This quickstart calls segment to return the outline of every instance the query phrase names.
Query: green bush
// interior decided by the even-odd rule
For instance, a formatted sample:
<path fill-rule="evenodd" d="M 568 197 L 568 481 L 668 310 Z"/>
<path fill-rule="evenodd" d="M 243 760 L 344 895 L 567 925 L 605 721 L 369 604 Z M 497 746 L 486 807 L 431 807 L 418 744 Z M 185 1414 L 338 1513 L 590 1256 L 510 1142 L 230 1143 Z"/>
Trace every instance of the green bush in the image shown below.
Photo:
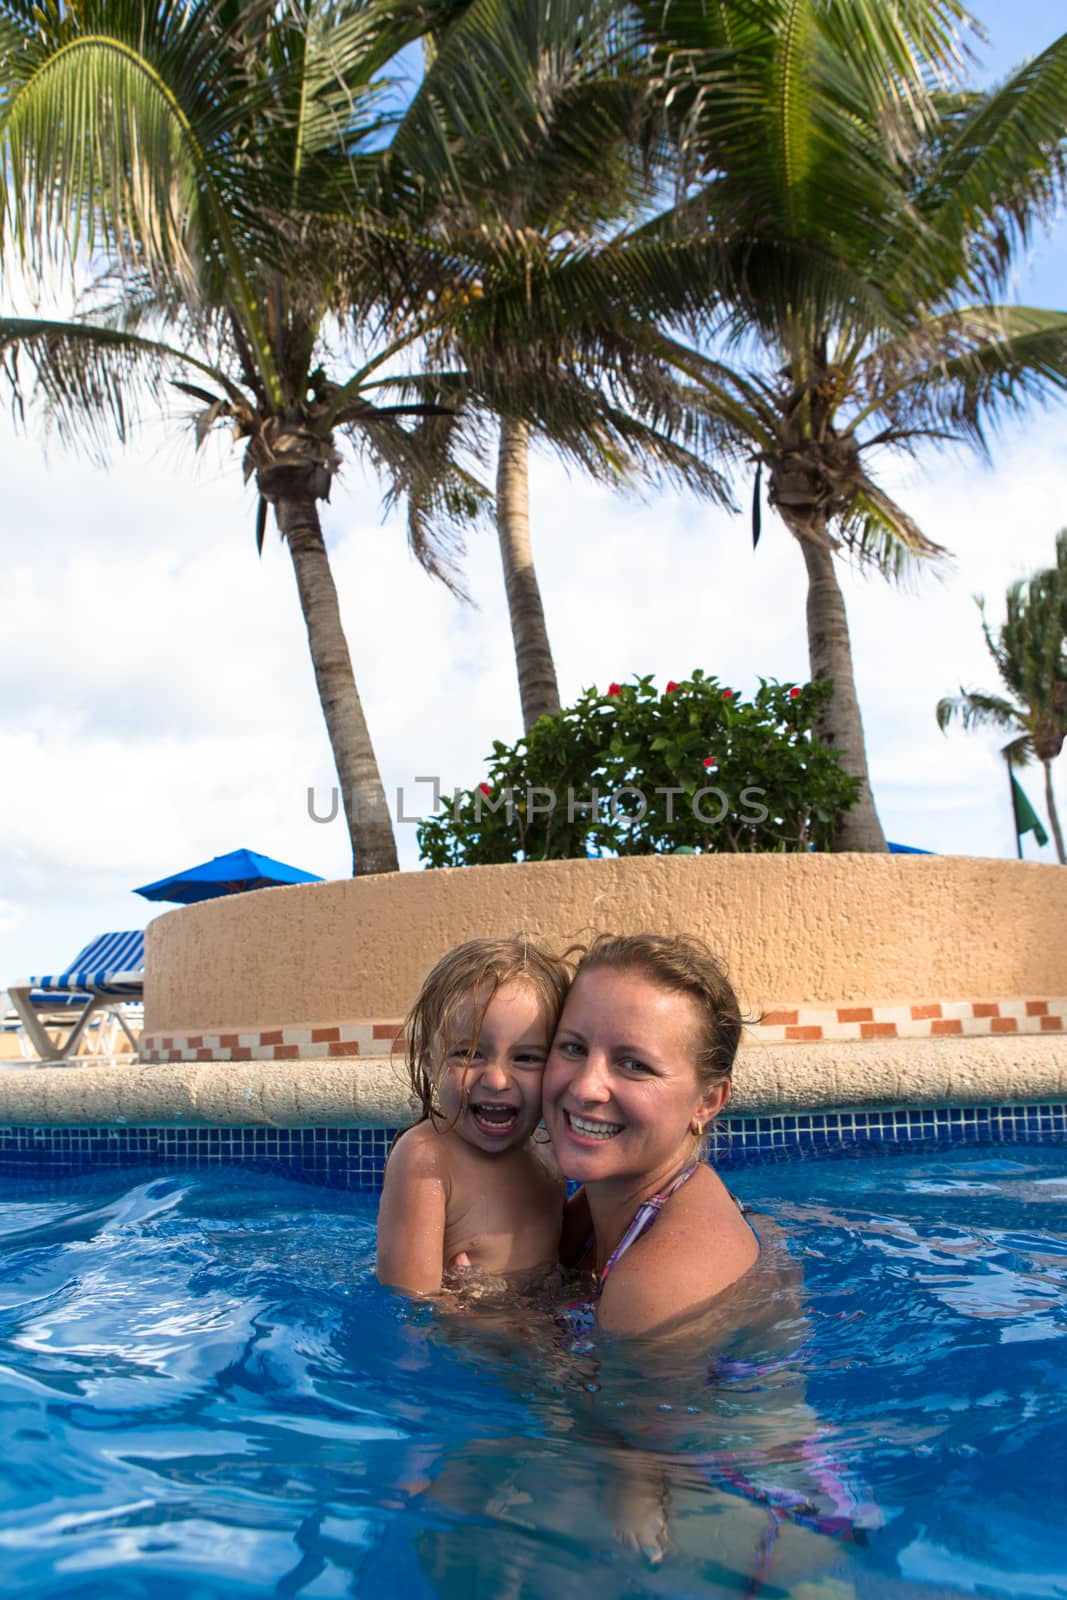
<path fill-rule="evenodd" d="M 419 824 L 420 859 L 431 867 L 584 857 L 588 854 L 634 855 L 681 851 L 802 851 L 828 848 L 836 820 L 855 802 L 859 782 L 843 773 L 835 753 L 812 734 L 814 719 L 831 692 L 829 680 L 797 687 L 764 681 L 750 701 L 699 671 L 659 692 L 647 676 L 603 692 L 588 688 L 573 706 L 543 719 L 511 748 L 495 741 L 485 782 L 470 791 L 457 790 L 442 811 Z"/>

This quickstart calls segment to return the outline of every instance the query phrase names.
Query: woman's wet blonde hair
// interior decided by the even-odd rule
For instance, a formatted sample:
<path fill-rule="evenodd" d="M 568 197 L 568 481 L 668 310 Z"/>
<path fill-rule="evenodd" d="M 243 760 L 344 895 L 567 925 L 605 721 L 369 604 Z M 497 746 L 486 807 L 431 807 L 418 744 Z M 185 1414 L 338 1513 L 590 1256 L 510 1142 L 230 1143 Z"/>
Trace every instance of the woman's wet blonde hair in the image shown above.
<path fill-rule="evenodd" d="M 508 938 L 480 938 L 461 944 L 442 957 L 427 975 L 404 1024 L 405 1059 L 412 1087 L 421 1108 L 420 1122 L 434 1118 L 438 1085 L 458 1009 L 475 994 L 483 998 L 475 1011 L 468 1059 L 473 1059 L 485 1013 L 497 992 L 508 983 L 522 983 L 532 991 L 545 1011 L 547 1042 L 551 1042 L 570 983 L 571 973 L 566 963 L 542 950 L 522 935 Z"/>
<path fill-rule="evenodd" d="M 732 1080 L 732 1071 L 745 1020 L 723 964 L 701 940 L 693 936 L 639 933 L 631 935 L 600 934 L 589 945 L 573 947 L 567 954 L 580 956 L 573 975 L 575 984 L 582 975 L 601 969 L 634 972 L 661 987 L 690 997 L 696 1004 L 699 1020 L 694 1057 L 698 1081 L 704 1089 Z"/>

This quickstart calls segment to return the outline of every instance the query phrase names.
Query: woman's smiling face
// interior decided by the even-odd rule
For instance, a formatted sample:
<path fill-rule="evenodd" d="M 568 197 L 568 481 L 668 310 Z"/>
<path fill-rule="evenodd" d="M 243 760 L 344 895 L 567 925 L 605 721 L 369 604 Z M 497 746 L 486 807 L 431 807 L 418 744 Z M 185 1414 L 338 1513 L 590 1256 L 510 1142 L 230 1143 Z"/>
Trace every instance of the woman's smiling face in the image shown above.
<path fill-rule="evenodd" d="M 721 1082 L 708 1089 L 698 1079 L 695 1061 L 701 1022 L 697 1002 L 688 995 L 664 987 L 634 971 L 601 967 L 579 976 L 570 990 L 550 1052 L 544 1079 L 544 1119 L 565 1176 L 580 1181 L 657 1178 L 671 1174 L 695 1150 L 690 1125 L 696 1117 L 703 1125 L 717 1113 L 729 1094 L 729 1085 Z"/>

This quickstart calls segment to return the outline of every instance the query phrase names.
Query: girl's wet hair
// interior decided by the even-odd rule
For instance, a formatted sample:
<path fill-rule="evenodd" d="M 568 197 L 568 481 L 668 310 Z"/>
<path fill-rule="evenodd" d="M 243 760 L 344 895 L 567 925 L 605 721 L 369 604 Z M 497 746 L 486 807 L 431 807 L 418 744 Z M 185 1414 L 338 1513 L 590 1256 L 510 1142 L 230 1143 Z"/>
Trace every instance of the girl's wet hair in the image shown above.
<path fill-rule="evenodd" d="M 498 990 L 508 983 L 521 982 L 535 994 L 545 1012 L 546 1042 L 552 1039 L 570 983 L 571 972 L 565 962 L 541 950 L 522 935 L 510 938 L 479 938 L 456 947 L 440 959 L 427 976 L 404 1023 L 405 1059 L 413 1090 L 421 1108 L 420 1122 L 434 1117 L 437 1087 L 454 1029 L 456 1013 L 472 996 L 479 996 L 468 1043 L 468 1057 L 473 1060 L 484 1015 Z"/>
<path fill-rule="evenodd" d="M 688 995 L 695 1003 L 700 1018 L 694 1053 L 698 1080 L 706 1089 L 730 1079 L 745 1020 L 724 966 L 703 941 L 693 936 L 640 933 L 631 935 L 599 934 L 589 945 L 573 947 L 567 954 L 580 956 L 574 974 L 575 983 L 584 974 L 601 969 L 633 972 L 670 991 Z"/>

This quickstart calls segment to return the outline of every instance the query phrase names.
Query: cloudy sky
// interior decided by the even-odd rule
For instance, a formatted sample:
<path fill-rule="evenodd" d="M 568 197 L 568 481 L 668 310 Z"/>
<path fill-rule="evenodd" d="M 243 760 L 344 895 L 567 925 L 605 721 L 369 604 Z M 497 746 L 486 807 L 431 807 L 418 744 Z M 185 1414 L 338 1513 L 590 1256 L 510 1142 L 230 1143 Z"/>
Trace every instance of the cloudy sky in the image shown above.
<path fill-rule="evenodd" d="M 308 815 L 308 788 L 325 809 L 334 779 L 288 555 L 272 533 L 260 561 L 254 552 L 254 500 L 223 441 L 196 459 L 189 438 L 150 427 L 104 471 L 0 422 L 0 554 L 4 578 L 0 639 L 0 983 L 60 965 L 99 930 L 141 926 L 160 910 L 130 893 L 135 885 L 242 845 L 336 878 L 351 868 L 343 820 L 320 824 Z M 991 469 L 961 453 L 879 464 L 882 482 L 956 558 L 907 593 L 847 572 L 845 585 L 876 800 L 889 838 L 938 851 L 993 856 L 1015 854 L 1005 777 L 995 738 L 938 733 L 933 706 L 960 685 L 996 687 L 972 596 L 984 592 L 997 616 L 1005 585 L 1052 560 L 1054 533 L 1067 522 L 1067 408 L 1011 425 L 995 441 Z M 621 499 L 567 474 L 547 456 L 537 459 L 531 484 L 535 546 L 563 696 L 639 672 L 679 678 L 699 666 L 744 691 L 761 675 L 792 681 L 807 677 L 802 557 L 773 517 L 754 555 L 746 521 L 675 495 Z M 476 607 L 464 607 L 424 576 L 407 553 L 401 519 L 381 520 L 376 485 L 350 465 L 323 518 L 355 670 L 391 799 L 402 786 L 410 815 L 428 791 L 413 779 L 437 773 L 445 787 L 478 781 L 491 740 L 516 738 L 521 728 L 497 550 L 490 532 L 472 536 L 465 573 Z M 981 70 L 988 77 L 1050 41 L 1057 25 L 1049 2 L 979 7 L 994 41 Z M 1019 298 L 1038 305 L 1067 302 L 1067 229 L 1061 226 L 1020 269 Z M 397 825 L 403 867 L 418 866 L 414 825 Z M 1023 781 L 1040 806 L 1039 768 Z M 1054 857 L 1027 840 L 1028 858 Z"/>

